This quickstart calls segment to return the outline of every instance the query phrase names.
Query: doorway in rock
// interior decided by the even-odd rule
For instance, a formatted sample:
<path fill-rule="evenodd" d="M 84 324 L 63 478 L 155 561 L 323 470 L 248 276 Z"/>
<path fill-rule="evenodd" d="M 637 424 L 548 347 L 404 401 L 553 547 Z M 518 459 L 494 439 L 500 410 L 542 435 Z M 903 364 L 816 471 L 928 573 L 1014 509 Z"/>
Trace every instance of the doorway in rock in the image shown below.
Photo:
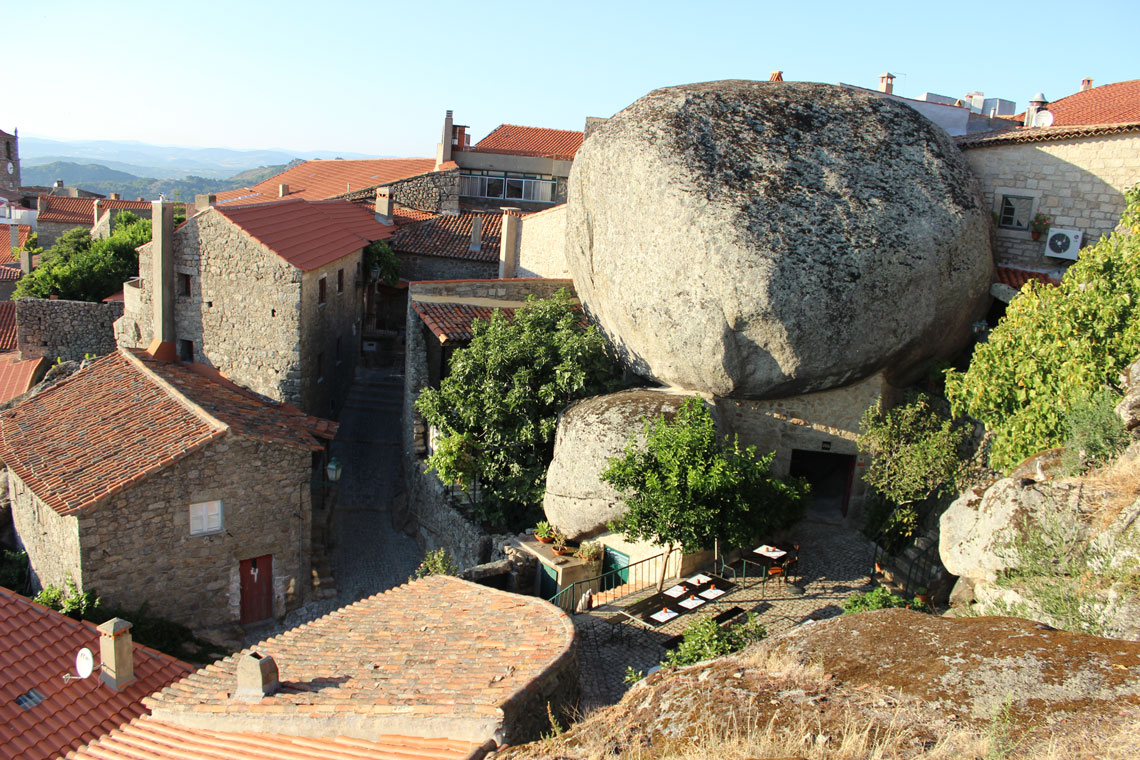
<path fill-rule="evenodd" d="M 847 516 L 856 462 L 855 455 L 793 449 L 791 459 L 789 475 L 806 478 L 811 485 L 811 502 L 808 508 L 808 515 L 825 518 L 834 519 Z"/>

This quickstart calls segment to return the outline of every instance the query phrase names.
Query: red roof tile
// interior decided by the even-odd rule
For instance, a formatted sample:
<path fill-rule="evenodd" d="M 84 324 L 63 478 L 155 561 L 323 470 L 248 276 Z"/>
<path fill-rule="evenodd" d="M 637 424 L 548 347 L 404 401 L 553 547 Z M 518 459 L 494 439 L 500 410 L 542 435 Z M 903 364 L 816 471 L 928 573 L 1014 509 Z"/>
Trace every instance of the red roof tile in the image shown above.
<path fill-rule="evenodd" d="M 16 225 L 17 231 L 17 248 L 24 248 L 32 231 L 30 226 L 26 225 Z M 10 229 L 9 225 L 0 225 L 0 244 L 6 252 L 10 242 Z M 7 258 L 6 254 L 3 258 Z"/>
<path fill-rule="evenodd" d="M 449 719 L 478 718 L 501 719 L 501 707 L 517 696 L 556 663 L 573 656 L 574 626 L 562 611 L 542 599 L 492 589 L 452 577 L 435 575 L 374 595 L 216 662 L 147 698 L 155 719 L 182 723 L 181 715 L 209 715 L 217 729 L 231 730 L 253 714 L 263 721 L 280 720 L 295 733 L 302 733 L 307 720 L 315 717 L 328 732 L 339 715 L 401 716 L 408 720 L 445 711 Z M 239 656 L 253 651 L 273 657 L 279 670 L 280 690 L 256 702 L 232 701 Z"/>
<path fill-rule="evenodd" d="M 423 302 L 412 300 L 412 306 L 424 323 L 438 339 L 441 345 L 451 345 L 458 342 L 467 342 L 474 338 L 472 324 L 477 319 L 489 321 L 495 311 L 501 310 L 508 319 L 513 319 L 514 308 L 499 308 L 456 303 L 445 303 Z"/>
<path fill-rule="evenodd" d="M 37 214 L 37 222 L 77 224 L 75 225 L 89 227 L 94 226 L 94 198 L 77 198 L 46 195 L 38 196 L 47 201 L 47 208 Z M 99 199 L 102 211 L 112 209 L 138 211 L 151 209 L 151 204 L 147 202 L 104 199 Z"/>
<path fill-rule="evenodd" d="M 393 250 L 402 253 L 445 257 L 490 262 L 499 260 L 502 214 L 466 211 L 457 215 L 437 215 L 426 220 L 401 226 L 389 243 Z M 483 225 L 481 237 L 482 243 L 479 251 L 470 251 L 472 225 L 475 218 L 481 218 Z"/>
<path fill-rule="evenodd" d="M 483 755 L 482 747 L 470 741 L 386 735 L 371 741 L 346 737 L 316 738 L 247 732 L 225 732 L 204 728 L 190 728 L 144 716 L 65 756 L 70 760 L 184 760 L 190 758 L 205 760 L 465 760 Z"/>
<path fill-rule="evenodd" d="M 1035 280 L 1045 284 L 1060 285 L 1060 280 L 1046 273 L 999 266 L 995 268 L 995 281 L 1019 291 L 1028 281 Z"/>
<path fill-rule="evenodd" d="M 372 241 L 387 237 L 391 229 L 380 224 L 364 209 L 344 201 L 308 202 L 297 197 L 276 202 L 234 206 L 217 206 L 216 210 L 251 236 L 294 266 L 304 271 L 317 269 L 364 247 Z"/>
<path fill-rule="evenodd" d="M 1091 88 L 1085 91 L 1075 93 L 1050 103 L 1047 107 L 1054 117 L 1053 126 L 1064 126 L 1116 124 L 1140 122 L 1140 78 Z"/>
<path fill-rule="evenodd" d="M 16 352 L 12 351 L 0 355 L 0 405 L 28 391 L 47 369 L 48 360 L 43 356 L 35 359 L 21 360 Z"/>
<path fill-rule="evenodd" d="M 965 149 L 1008 143 L 1027 143 L 1042 142 L 1119 134 L 1140 131 L 1140 121 L 1132 123 L 1074 126 L 1058 126 L 1027 128 L 1021 127 L 1013 129 L 991 131 L 956 137 L 955 140 L 960 148 Z"/>
<path fill-rule="evenodd" d="M 9 265 L 0 265 L 0 282 L 15 282 L 22 278 L 22 271 L 17 267 L 13 267 Z"/>
<path fill-rule="evenodd" d="M 279 184 L 288 184 L 288 198 L 301 198 L 307 200 L 322 200 L 336 197 L 431 172 L 435 169 L 435 159 L 418 158 L 410 159 L 312 160 L 299 164 L 253 186 L 216 194 L 219 207 L 279 200 Z"/>
<path fill-rule="evenodd" d="M 102 358 L 36 396 L 0 414 L 0 460 L 7 464 L 43 502 L 61 514 L 70 514 L 96 504 L 232 431 L 241 435 L 291 446 L 320 449 L 312 436 L 327 433 L 331 424 L 301 415 L 290 408 L 248 396 L 200 376 L 184 365 L 142 361 L 133 353 L 120 352 Z"/>
<path fill-rule="evenodd" d="M 54 758 L 145 713 L 142 698 L 190 672 L 190 666 L 162 653 L 135 643 L 133 661 L 136 680 L 119 692 L 102 683 L 97 672 L 86 679 L 64 680 L 61 675 L 74 670 L 74 660 L 80 648 L 87 647 L 99 658 L 99 634 L 92 624 L 73 620 L 4 588 L 0 590 L 0 756 L 30 760 Z M 45 697 L 38 705 L 26 710 L 15 702 L 15 697 L 34 689 Z"/>
<path fill-rule="evenodd" d="M 16 305 L 14 301 L 9 300 L 7 301 L 0 301 L 0 352 L 4 352 L 16 350 Z"/>
<path fill-rule="evenodd" d="M 529 127 L 509 124 L 502 124 L 469 150 L 475 152 L 546 157 L 571 161 L 582 144 L 584 133 L 579 131 Z"/>

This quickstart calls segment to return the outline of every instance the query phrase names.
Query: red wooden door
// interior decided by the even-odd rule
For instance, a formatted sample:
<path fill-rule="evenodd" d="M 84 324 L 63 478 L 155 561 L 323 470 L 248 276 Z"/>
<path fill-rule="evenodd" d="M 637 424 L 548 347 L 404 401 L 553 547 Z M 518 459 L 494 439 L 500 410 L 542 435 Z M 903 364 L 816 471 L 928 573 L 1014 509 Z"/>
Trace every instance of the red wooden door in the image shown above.
<path fill-rule="evenodd" d="M 240 574 L 241 578 L 240 591 L 241 595 L 240 614 L 240 624 L 246 624 L 260 621 L 273 617 L 272 570 L 272 554 L 240 561 Z"/>

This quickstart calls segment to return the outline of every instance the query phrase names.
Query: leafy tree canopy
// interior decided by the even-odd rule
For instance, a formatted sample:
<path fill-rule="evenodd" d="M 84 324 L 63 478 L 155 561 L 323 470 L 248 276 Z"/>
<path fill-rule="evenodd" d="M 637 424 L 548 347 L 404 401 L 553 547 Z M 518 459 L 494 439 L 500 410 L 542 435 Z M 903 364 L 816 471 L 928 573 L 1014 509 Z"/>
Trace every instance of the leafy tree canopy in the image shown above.
<path fill-rule="evenodd" d="M 20 279 L 12 297 L 48 298 L 53 295 L 65 300 L 98 301 L 119 291 L 125 281 L 138 274 L 138 255 L 135 248 L 151 240 L 151 222 L 124 211 L 117 216 L 114 233 L 106 239 L 93 240 L 87 230 L 80 228 L 70 230 L 59 237 L 55 245 L 42 254 L 40 266 Z"/>
<path fill-rule="evenodd" d="M 671 422 L 663 414 L 645 423 L 645 446 L 630 441 L 622 457 L 611 459 L 601 476 L 619 492 L 627 508 L 621 519 L 612 525 L 631 541 L 647 541 L 666 548 L 666 559 L 675 547 L 689 552 L 710 548 L 718 538 L 729 546 L 742 546 L 759 536 L 789 525 L 802 514 L 808 492 L 807 483 L 799 479 L 779 480 L 769 473 L 774 454 L 757 457 L 756 447 L 741 448 L 738 439 L 720 441 L 711 415 L 701 399 L 693 397 L 686 399 Z"/>
<path fill-rule="evenodd" d="M 1125 231 L 1115 232 L 1081 251 L 1080 259 L 1068 269 L 1059 287 L 1031 281 L 1009 305 L 1005 317 L 991 333 L 988 342 L 977 346 L 967 372 L 947 372 L 946 392 L 955 413 L 967 413 L 982 421 L 994 435 L 990 465 L 1007 471 L 1035 452 L 1059 446 L 1066 439 L 1068 414 L 1075 403 L 1093 396 L 1104 386 L 1114 384 L 1120 372 L 1140 354 L 1140 235 L 1136 227 L 1140 218 L 1140 186 L 1126 192 Z"/>
<path fill-rule="evenodd" d="M 440 388 L 423 391 L 415 406 L 440 435 L 428 463 L 444 481 L 468 486 L 477 480 L 480 494 L 474 509 L 478 518 L 492 525 L 516 528 L 533 520 L 544 493 L 546 471 L 553 454 L 553 441 L 558 413 L 572 401 L 616 388 L 616 380 L 603 338 L 592 325 L 584 327 L 569 295 L 563 289 L 548 299 L 528 298 L 526 305 L 516 310 L 511 321 L 498 310 L 489 321 L 477 320 L 473 325 L 473 339 L 467 347 L 455 351 Z"/>
<path fill-rule="evenodd" d="M 379 271 L 379 280 L 385 284 L 394 287 L 399 283 L 399 262 L 396 255 L 385 241 L 375 241 L 364 249 L 364 268 L 366 273 L 371 272 L 375 266 Z"/>

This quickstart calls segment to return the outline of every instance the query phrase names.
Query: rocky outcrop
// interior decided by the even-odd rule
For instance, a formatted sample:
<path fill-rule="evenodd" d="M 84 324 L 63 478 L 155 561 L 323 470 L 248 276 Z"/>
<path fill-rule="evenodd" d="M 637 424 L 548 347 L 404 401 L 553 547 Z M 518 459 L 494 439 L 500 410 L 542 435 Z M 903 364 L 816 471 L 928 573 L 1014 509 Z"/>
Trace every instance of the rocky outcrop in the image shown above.
<path fill-rule="evenodd" d="M 1116 413 L 1122 420 L 1126 430 L 1135 435 L 1140 434 L 1140 359 L 1130 365 L 1121 375 L 1121 383 L 1125 388 L 1124 396 L 1115 409 Z"/>
<path fill-rule="evenodd" d="M 570 177 L 566 257 L 581 299 L 633 371 L 668 384 L 737 398 L 776 398 L 842 386 L 886 368 L 897 379 L 925 358 L 952 352 L 969 337 L 970 323 L 985 311 L 991 278 L 990 213 L 964 160 L 943 131 L 907 106 L 852 89 L 818 84 L 727 81 L 666 88 L 650 93 L 597 128 L 578 153 Z"/>
<path fill-rule="evenodd" d="M 624 508 L 614 488 L 601 481 L 600 475 L 610 458 L 620 456 L 631 439 L 640 440 L 646 421 L 662 414 L 671 419 L 688 396 L 661 390 L 641 388 L 585 399 L 567 408 L 559 417 L 553 459 L 548 470 L 543 508 L 548 521 L 572 539 L 596 533 L 609 521 L 619 518 Z"/>

